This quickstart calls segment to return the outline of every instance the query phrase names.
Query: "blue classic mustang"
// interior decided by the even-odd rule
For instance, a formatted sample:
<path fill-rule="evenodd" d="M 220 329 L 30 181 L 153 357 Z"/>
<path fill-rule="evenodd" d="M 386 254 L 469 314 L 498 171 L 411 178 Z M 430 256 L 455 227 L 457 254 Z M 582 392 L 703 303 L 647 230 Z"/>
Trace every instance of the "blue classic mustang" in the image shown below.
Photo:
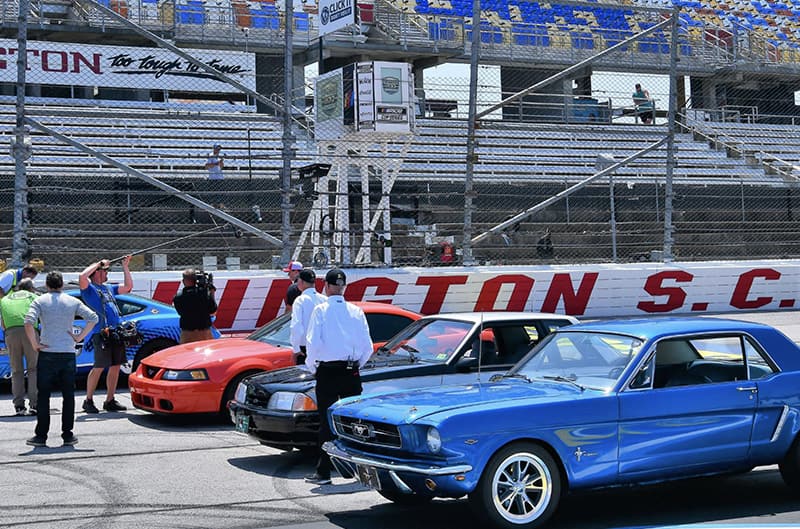
<path fill-rule="evenodd" d="M 127 376 L 136 368 L 141 360 L 157 351 L 178 344 L 180 337 L 179 316 L 173 307 L 157 301 L 130 294 L 121 294 L 116 297 L 122 316 L 122 321 L 135 321 L 143 337 L 143 343 L 137 346 L 127 347 L 128 360 L 120 369 Z M 90 340 L 76 346 L 77 362 L 77 371 L 82 374 L 90 371 L 94 360 L 94 353 Z M 0 380 L 10 379 L 11 371 L 3 334 L 0 329 Z M 80 291 L 76 289 L 68 289 L 64 291 L 73 296 L 80 297 Z M 82 320 L 75 320 L 75 327 L 82 327 Z M 213 328 L 214 337 L 219 339 L 220 333 Z"/>
<path fill-rule="evenodd" d="M 478 513 L 500 528 L 540 527 L 553 514 L 562 495 L 570 491 L 748 470 L 757 465 L 779 464 L 785 483 L 800 490 L 800 348 L 784 335 L 768 325 L 713 318 L 652 318 L 636 320 L 586 323 L 563 328 L 550 335 L 506 373 L 484 383 L 344 399 L 332 409 L 330 419 L 339 439 L 324 446 L 343 476 L 353 475 L 392 501 L 406 503 L 426 501 L 434 497 L 460 497 L 466 495 Z"/>

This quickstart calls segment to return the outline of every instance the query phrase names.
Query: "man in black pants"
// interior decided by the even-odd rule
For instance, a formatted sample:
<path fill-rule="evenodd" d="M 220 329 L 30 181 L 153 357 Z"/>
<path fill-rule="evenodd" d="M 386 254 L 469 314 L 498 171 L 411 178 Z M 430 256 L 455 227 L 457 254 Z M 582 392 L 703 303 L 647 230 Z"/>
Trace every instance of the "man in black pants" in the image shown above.
<path fill-rule="evenodd" d="M 50 425 L 50 396 L 54 390 L 62 392 L 62 436 L 63 444 L 69 446 L 77 443 L 77 437 L 73 434 L 75 398 L 74 400 L 76 362 L 75 345 L 89 335 L 98 321 L 99 317 L 77 298 L 62 292 L 63 284 L 62 274 L 56 271 L 51 271 L 46 278 L 47 293 L 40 296 L 32 302 L 24 320 L 25 332 L 34 349 L 39 352 L 38 361 L 38 385 L 37 422 L 35 430 L 35 436 L 27 440 L 26 444 L 36 447 L 45 447 Z M 84 319 L 85 325 L 79 334 L 73 334 L 73 323 L 77 316 Z M 41 335 L 37 334 L 36 329 L 37 322 L 41 327 Z"/>
<path fill-rule="evenodd" d="M 362 389 L 359 370 L 372 355 L 373 346 L 364 312 L 358 307 L 344 300 L 343 295 L 346 279 L 344 272 L 338 269 L 331 269 L 325 277 L 327 301 L 313 308 L 307 332 L 307 352 L 306 365 L 311 372 L 316 374 L 316 395 L 320 421 L 319 440 L 320 454 L 316 472 L 306 477 L 306 481 L 320 485 L 331 484 L 331 463 L 329 455 L 321 450 L 322 443 L 333 439 L 328 418 L 328 410 L 338 399 L 361 394 Z"/>

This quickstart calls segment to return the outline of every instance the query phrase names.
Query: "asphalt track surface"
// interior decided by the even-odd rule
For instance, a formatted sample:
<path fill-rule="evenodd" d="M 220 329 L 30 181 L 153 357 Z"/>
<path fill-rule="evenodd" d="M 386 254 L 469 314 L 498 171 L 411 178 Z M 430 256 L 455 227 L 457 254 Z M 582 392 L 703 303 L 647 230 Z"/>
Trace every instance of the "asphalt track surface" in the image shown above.
<path fill-rule="evenodd" d="M 480 527 L 465 500 L 438 500 L 421 507 L 398 507 L 352 481 L 336 477 L 332 485 L 320 486 L 305 483 L 302 476 L 313 471 L 314 462 L 296 452 L 285 453 L 270 449 L 234 432 L 230 426 L 212 417 L 159 417 L 135 410 L 91 416 L 78 412 L 75 431 L 80 441 L 75 447 L 60 447 L 60 438 L 51 436 L 47 448 L 31 448 L 24 443 L 33 434 L 34 418 L 9 416 L 13 408 L 7 387 L 0 394 L 0 528 L 111 529 L 165 528 L 252 529 L 270 528 L 303 529 L 431 528 L 447 529 Z M 717 478 L 705 478 L 659 485 L 574 494 L 565 498 L 548 527 L 554 529 L 592 529 L 650 527 L 800 527 L 800 496 L 784 486 L 776 467 L 760 467 L 749 473 Z M 742 319 L 754 319 L 776 325 L 795 340 L 800 340 L 800 312 L 736 316 Z M 54 433 L 59 430 L 61 400 L 52 399 Z M 119 401 L 130 404 L 127 392 L 120 392 Z M 78 410 L 83 395 L 75 396 Z"/>

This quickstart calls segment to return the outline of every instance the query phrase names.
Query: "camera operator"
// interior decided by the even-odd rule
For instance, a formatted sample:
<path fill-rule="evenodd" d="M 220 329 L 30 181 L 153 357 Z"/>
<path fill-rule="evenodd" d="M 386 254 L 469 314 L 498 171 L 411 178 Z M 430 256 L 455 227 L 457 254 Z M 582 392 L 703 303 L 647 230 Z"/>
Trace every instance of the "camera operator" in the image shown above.
<path fill-rule="evenodd" d="M 212 282 L 212 275 L 192 269 L 185 269 L 182 280 L 184 287 L 182 292 L 174 297 L 173 304 L 180 317 L 180 325 L 181 331 L 180 344 L 213 339 L 211 328 L 212 323 L 211 316 L 217 311 L 217 305 L 214 296 L 216 290 Z"/>

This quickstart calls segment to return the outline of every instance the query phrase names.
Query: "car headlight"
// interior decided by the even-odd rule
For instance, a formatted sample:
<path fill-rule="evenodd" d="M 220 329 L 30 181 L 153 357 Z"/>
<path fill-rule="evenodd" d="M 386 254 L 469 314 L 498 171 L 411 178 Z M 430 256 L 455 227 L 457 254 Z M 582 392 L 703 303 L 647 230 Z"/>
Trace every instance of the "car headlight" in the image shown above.
<path fill-rule="evenodd" d="M 240 382 L 237 387 L 234 398 L 235 401 L 242 403 L 246 403 L 247 385 L 241 382 Z"/>
<path fill-rule="evenodd" d="M 208 380 L 208 376 L 205 369 L 193 369 L 189 370 L 166 370 L 161 378 L 165 380 L 182 381 L 197 381 Z"/>
<path fill-rule="evenodd" d="M 434 427 L 429 427 L 427 431 L 426 441 L 428 449 L 433 453 L 438 453 L 442 446 L 440 434 L 438 430 Z"/>
<path fill-rule="evenodd" d="M 268 409 L 287 411 L 317 411 L 317 404 L 305 393 L 297 393 L 293 392 L 279 391 L 272 395 L 268 403 Z"/>

